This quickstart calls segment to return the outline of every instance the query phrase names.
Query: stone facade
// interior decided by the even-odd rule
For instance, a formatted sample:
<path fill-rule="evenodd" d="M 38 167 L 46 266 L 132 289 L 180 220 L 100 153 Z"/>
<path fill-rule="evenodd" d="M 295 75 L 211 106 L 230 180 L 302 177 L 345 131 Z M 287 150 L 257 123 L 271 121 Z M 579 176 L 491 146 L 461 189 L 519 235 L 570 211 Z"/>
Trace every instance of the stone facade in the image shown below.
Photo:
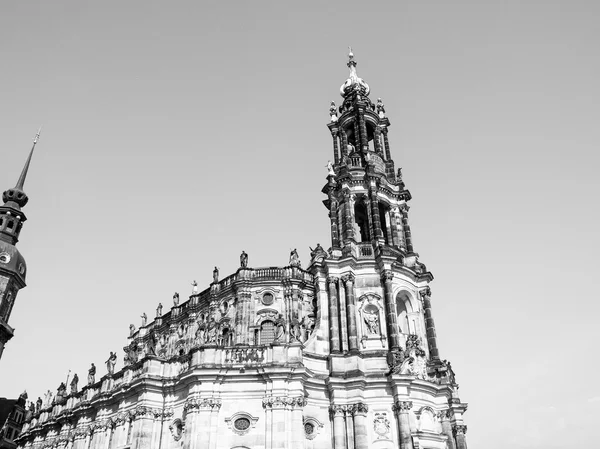
<path fill-rule="evenodd" d="M 458 397 L 458 389 L 450 363 L 440 359 L 431 309 L 431 274 L 413 250 L 407 203 L 411 197 L 391 159 L 388 135 L 389 124 L 382 101 L 375 104 L 369 99 L 369 86 L 356 75 L 355 62 L 350 54 L 350 77 L 342 87 L 343 105 L 337 109 L 332 103 L 329 128 L 333 137 L 333 158 L 323 191 L 331 223 L 331 248 L 327 251 L 317 245 L 305 270 L 293 250 L 288 267 L 250 268 L 243 254 L 237 272 L 219 281 L 216 268 L 213 283 L 204 292 L 195 292 L 181 305 L 177 295 L 169 312 L 158 306 L 156 318 L 147 324 L 145 315 L 139 330 L 131 327 L 124 368 L 97 379 L 90 373 L 88 384 L 31 410 L 19 441 L 19 448 L 111 449 L 115 448 L 154 449 L 308 448 L 313 449 L 419 448 L 466 449 L 465 405 Z"/>

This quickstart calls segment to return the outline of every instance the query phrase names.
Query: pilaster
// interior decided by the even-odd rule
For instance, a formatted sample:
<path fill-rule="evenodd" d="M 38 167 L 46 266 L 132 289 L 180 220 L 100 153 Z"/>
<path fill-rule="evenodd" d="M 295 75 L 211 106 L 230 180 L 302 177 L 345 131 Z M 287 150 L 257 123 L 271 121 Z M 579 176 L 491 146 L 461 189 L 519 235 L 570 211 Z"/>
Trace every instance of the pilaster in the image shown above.
<path fill-rule="evenodd" d="M 331 352 L 336 353 L 340 352 L 340 343 L 338 301 L 337 288 L 339 279 L 336 277 L 328 277 L 327 279 L 329 303 L 329 316 L 330 344 Z"/>
<path fill-rule="evenodd" d="M 395 302 L 393 296 L 393 290 L 392 281 L 394 274 L 391 270 L 384 270 L 381 275 L 381 280 L 383 284 L 385 297 L 386 318 L 389 347 L 389 351 L 394 351 L 400 348 Z"/>
<path fill-rule="evenodd" d="M 349 348 L 350 351 L 357 351 L 359 346 L 358 344 L 358 340 L 356 303 L 354 289 L 354 282 L 355 280 L 353 275 L 348 274 L 341 277 L 344 284 L 345 289 L 347 324 Z"/>
<path fill-rule="evenodd" d="M 410 426 L 410 422 L 408 413 L 414 404 L 410 401 L 396 401 L 393 406 L 393 410 L 396 416 L 398 426 L 400 449 L 413 449 L 413 445 Z"/>

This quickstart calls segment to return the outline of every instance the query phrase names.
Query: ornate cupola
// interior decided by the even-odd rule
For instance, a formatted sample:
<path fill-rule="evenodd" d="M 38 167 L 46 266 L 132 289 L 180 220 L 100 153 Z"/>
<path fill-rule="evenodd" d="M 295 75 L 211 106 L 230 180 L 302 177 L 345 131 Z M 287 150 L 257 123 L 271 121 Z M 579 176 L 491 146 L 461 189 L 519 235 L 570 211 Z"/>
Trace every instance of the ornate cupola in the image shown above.
<path fill-rule="evenodd" d="M 27 203 L 29 199 L 23 189 L 33 153 L 40 136 L 41 128 L 35 136 L 30 152 L 20 176 L 15 186 L 5 191 L 2 197 L 4 203 L 0 208 L 0 358 L 3 351 L 5 343 L 13 337 L 13 330 L 8 323 L 18 291 L 26 286 L 26 265 L 25 260 L 16 247 L 23 224 L 26 220 L 26 216 L 21 210 Z"/>
<path fill-rule="evenodd" d="M 350 49 L 347 65 L 350 71 L 349 77 L 341 86 L 342 105 L 338 108 L 331 102 L 329 127 L 333 140 L 333 161 L 328 178 L 328 183 L 322 190 L 329 198 L 323 202 L 330 212 L 333 255 L 343 256 L 370 256 L 383 252 L 396 257 L 405 266 L 424 271 L 418 262 L 417 255 L 414 251 L 408 221 L 408 202 L 412 197 L 402 181 L 401 170 L 396 171 L 391 155 L 388 132 L 390 126 L 381 97 L 375 103 L 369 98 L 370 86 L 357 75 L 355 56 Z"/>

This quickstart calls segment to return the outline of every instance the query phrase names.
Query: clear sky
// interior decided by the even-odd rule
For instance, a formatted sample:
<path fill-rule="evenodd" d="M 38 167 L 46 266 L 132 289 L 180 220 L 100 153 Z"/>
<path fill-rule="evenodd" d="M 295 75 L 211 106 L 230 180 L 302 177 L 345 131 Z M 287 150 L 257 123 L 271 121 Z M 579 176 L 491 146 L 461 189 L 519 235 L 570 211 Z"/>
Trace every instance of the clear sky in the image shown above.
<path fill-rule="evenodd" d="M 249 266 L 284 266 L 295 247 L 306 267 L 309 245 L 330 246 L 327 212 L 322 204 L 327 162 L 331 157 L 331 138 L 327 128 L 329 101 L 339 102 L 339 86 L 347 77 L 347 45 L 354 47 L 359 75 L 370 84 L 372 100 L 382 96 L 389 117 L 392 154 L 413 196 L 410 217 L 415 248 L 434 275 L 432 303 L 442 357 L 451 360 L 466 403 L 469 446 L 477 449 L 596 447 L 600 396 L 593 386 L 598 370 L 598 220 L 600 121 L 600 3 L 592 1 L 287 2 L 127 1 L 56 1 L 1 2 L 0 7 L 0 190 L 15 184 L 38 126 L 44 126 L 25 188 L 30 198 L 19 246 L 28 263 L 28 287 L 20 292 L 10 323 L 17 329 L 0 362 L 0 396 L 16 397 L 25 388 L 33 399 L 58 386 L 72 369 L 83 380 L 92 361 L 103 375 L 109 351 L 119 351 L 119 369 L 130 322 L 139 327 L 142 311 L 153 317 L 158 301 L 168 306 L 174 291 L 189 295 L 193 278 L 205 289 L 217 264 L 223 277 L 236 270 L 242 249 L 249 254 Z"/>

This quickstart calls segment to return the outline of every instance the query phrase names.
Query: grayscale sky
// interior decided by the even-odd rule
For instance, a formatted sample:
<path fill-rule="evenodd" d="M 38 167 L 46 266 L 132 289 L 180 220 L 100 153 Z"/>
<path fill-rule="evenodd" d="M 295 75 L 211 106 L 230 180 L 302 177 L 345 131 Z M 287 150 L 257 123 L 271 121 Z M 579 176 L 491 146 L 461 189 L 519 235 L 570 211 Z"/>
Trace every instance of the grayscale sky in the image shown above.
<path fill-rule="evenodd" d="M 328 219 L 321 192 L 333 146 L 327 129 L 329 101 L 339 102 L 339 87 L 347 77 L 347 45 L 354 47 L 359 75 L 371 85 L 371 98 L 382 97 L 389 117 L 392 154 L 413 196 L 410 215 L 415 248 L 434 276 L 432 303 L 442 357 L 453 361 L 462 399 L 470 404 L 467 418 L 469 447 L 495 449 L 597 447 L 600 397 L 593 384 L 598 372 L 598 219 L 600 124 L 600 2 L 591 1 L 424 1 L 356 2 L 58 1 L 1 2 L 0 7 L 0 190 L 14 186 L 38 126 L 44 126 L 25 188 L 30 198 L 19 246 L 28 263 L 28 287 L 20 292 L 10 323 L 17 329 L 0 362 L 0 396 L 14 397 L 26 388 L 33 400 L 66 379 L 69 369 L 84 380 L 91 361 L 103 376 L 109 351 L 119 351 L 119 369 L 130 323 L 139 326 L 142 311 L 152 317 L 159 301 L 169 308 L 174 290 L 188 296 L 193 278 L 205 289 L 217 264 L 223 277 L 237 270 L 240 251 L 248 252 L 250 266 L 286 266 L 290 249 L 297 248 L 305 266 L 311 245 L 330 246 Z"/>

